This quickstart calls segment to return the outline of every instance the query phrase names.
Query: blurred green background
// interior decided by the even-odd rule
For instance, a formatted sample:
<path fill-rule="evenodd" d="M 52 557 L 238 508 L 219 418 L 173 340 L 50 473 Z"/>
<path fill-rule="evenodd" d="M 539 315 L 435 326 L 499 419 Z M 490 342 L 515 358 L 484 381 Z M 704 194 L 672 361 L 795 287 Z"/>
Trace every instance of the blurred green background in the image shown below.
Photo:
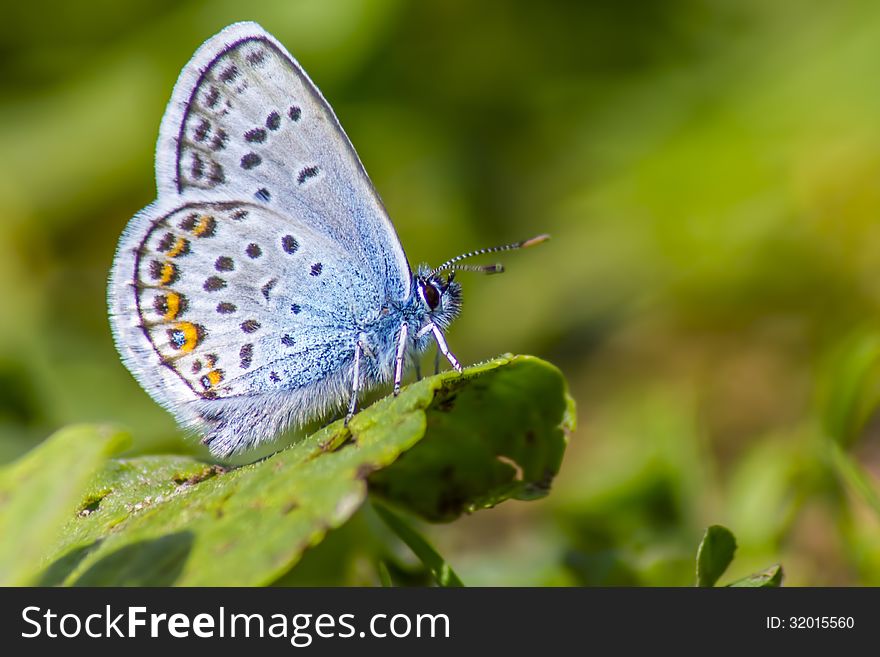
<path fill-rule="evenodd" d="M 880 424 L 872 417 L 880 383 L 880 6 L 876 2 L 655 0 L 636 3 L 325 0 L 260 2 L 100 1 L 3 1 L 0 39 L 0 463 L 11 460 L 63 425 L 80 421 L 118 423 L 133 429 L 134 452 L 197 451 L 121 365 L 111 340 L 104 299 L 106 279 L 118 236 L 131 215 L 155 198 L 153 152 L 161 117 L 178 72 L 201 42 L 231 21 L 256 20 L 288 46 L 333 105 L 384 200 L 412 263 L 438 262 L 462 251 L 548 232 L 555 238 L 543 247 L 503 257 L 509 273 L 497 278 L 463 274 L 466 309 L 448 339 L 464 364 L 508 351 L 541 355 L 563 368 L 578 404 L 579 422 L 553 493 L 540 503 L 509 503 L 429 532 L 441 551 L 468 584 L 588 584 L 691 585 L 696 545 L 706 525 L 720 522 L 735 531 L 740 547 L 731 578 L 782 561 L 788 585 L 880 585 Z"/>

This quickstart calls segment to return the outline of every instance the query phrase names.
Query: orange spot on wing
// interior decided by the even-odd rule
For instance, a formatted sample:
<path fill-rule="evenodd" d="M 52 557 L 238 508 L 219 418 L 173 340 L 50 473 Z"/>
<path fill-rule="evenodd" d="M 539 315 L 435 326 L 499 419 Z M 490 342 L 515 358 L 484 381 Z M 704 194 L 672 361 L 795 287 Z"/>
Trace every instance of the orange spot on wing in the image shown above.
<path fill-rule="evenodd" d="M 166 299 L 167 309 L 164 316 L 165 320 L 171 320 L 175 319 L 180 311 L 180 296 L 176 293 L 172 292 L 167 295 Z"/>
<path fill-rule="evenodd" d="M 175 273 L 175 268 L 173 264 L 166 261 L 162 266 L 159 283 L 161 285 L 166 285 L 170 283 L 174 277 Z"/>
<path fill-rule="evenodd" d="M 198 224 L 193 228 L 193 233 L 196 237 L 200 237 L 210 230 L 214 221 L 213 217 L 206 215 L 200 216 Z"/>
<path fill-rule="evenodd" d="M 172 258 L 176 257 L 182 253 L 185 249 L 187 245 L 187 240 L 182 237 L 178 237 L 172 248 L 168 251 L 167 255 Z"/>
<path fill-rule="evenodd" d="M 212 387 L 220 383 L 223 379 L 223 372 L 220 370 L 211 370 L 207 375 L 209 381 Z"/>
<path fill-rule="evenodd" d="M 189 322 L 182 322 L 176 325 L 175 330 L 182 332 L 183 336 L 182 343 L 179 348 L 183 353 L 188 353 L 194 350 L 198 344 L 202 336 L 200 329 L 198 326 Z"/>

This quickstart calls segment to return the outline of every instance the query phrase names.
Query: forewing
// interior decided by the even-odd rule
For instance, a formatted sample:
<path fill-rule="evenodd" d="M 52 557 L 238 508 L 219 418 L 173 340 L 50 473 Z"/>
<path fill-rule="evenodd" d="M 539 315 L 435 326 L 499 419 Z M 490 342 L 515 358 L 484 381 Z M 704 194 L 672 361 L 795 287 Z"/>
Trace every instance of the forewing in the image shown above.
<path fill-rule="evenodd" d="M 215 198 L 253 202 L 296 217 L 351 255 L 351 259 L 373 278 L 373 284 L 383 288 L 390 301 L 408 297 L 411 277 L 408 263 L 393 226 L 358 157 L 329 105 L 299 65 L 281 44 L 254 22 L 234 24 L 204 43 L 181 73 L 162 124 L 157 152 L 157 178 L 161 196 L 204 197 L 206 193 Z"/>

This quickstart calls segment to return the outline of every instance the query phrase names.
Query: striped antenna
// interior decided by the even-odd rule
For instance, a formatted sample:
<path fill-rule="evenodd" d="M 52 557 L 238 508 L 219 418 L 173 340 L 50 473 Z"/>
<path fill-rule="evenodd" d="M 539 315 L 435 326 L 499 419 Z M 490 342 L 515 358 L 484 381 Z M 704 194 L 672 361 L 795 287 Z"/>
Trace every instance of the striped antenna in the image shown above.
<path fill-rule="evenodd" d="M 483 271 L 486 273 L 501 273 L 504 269 L 499 265 L 491 265 L 474 269 L 468 266 L 455 266 L 455 264 L 465 259 L 481 255 L 530 247 L 541 243 L 549 239 L 549 234 L 544 234 L 519 242 L 500 246 L 481 249 L 460 255 L 445 262 L 431 271 L 432 276 L 440 272 L 448 269 L 459 270 Z"/>

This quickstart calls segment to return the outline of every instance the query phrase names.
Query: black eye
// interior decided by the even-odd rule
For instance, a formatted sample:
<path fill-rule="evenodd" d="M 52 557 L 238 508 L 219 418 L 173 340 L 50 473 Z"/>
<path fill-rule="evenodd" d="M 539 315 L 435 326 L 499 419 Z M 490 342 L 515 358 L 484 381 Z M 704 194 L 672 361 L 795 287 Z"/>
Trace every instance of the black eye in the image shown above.
<path fill-rule="evenodd" d="M 423 286 L 423 290 L 424 296 L 430 310 L 435 310 L 438 306 L 440 302 L 440 293 L 436 287 L 432 284 L 428 283 Z"/>

